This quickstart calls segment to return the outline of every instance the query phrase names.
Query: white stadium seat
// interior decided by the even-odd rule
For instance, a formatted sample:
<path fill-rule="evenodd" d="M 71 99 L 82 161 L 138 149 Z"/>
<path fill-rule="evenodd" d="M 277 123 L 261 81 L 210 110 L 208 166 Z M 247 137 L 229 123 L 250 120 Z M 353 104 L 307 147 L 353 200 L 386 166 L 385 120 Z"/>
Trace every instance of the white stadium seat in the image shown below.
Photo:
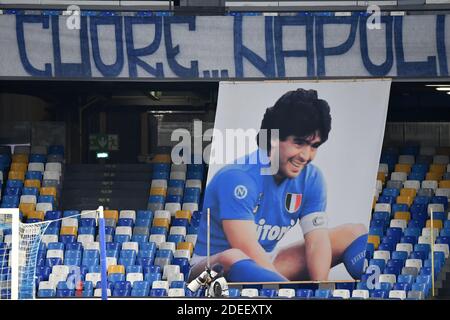
<path fill-rule="evenodd" d="M 376 250 L 375 252 L 374 250 L 373 258 L 376 259 L 383 259 L 387 263 L 390 258 L 390 252 L 385 250 Z"/>
<path fill-rule="evenodd" d="M 134 210 L 121 210 L 119 216 L 119 218 L 124 219 L 132 219 L 134 223 L 136 219 L 136 211 Z"/>
<path fill-rule="evenodd" d="M 381 172 L 385 174 L 386 177 L 389 173 L 388 164 L 384 163 L 379 163 L 378 172 Z"/>
<path fill-rule="evenodd" d="M 432 212 L 445 212 L 443 204 L 439 204 L 436 203 L 432 204 L 428 204 L 428 212 L 429 216 Z"/>
<path fill-rule="evenodd" d="M 47 162 L 45 166 L 45 171 L 54 172 L 58 172 L 60 175 L 62 171 L 62 167 L 61 163 L 57 162 Z"/>
<path fill-rule="evenodd" d="M 391 290 L 389 293 L 389 299 L 399 299 L 403 300 L 407 298 L 407 296 L 406 291 L 400 290 Z"/>
<path fill-rule="evenodd" d="M 152 285 L 152 289 L 165 289 L 167 292 L 169 289 L 169 285 L 168 281 L 165 281 L 159 280 L 157 281 L 153 281 Z"/>
<path fill-rule="evenodd" d="M 416 180 L 408 180 L 404 182 L 404 188 L 406 188 L 415 189 L 416 191 L 420 189 L 420 181 Z"/>
<path fill-rule="evenodd" d="M 396 276 L 393 274 L 381 274 L 379 277 L 379 282 L 382 283 L 391 283 L 393 286 L 396 282 Z"/>
<path fill-rule="evenodd" d="M 136 255 L 139 251 L 139 243 L 137 242 L 125 242 L 123 243 L 122 244 L 122 250 L 132 250 L 136 252 Z"/>
<path fill-rule="evenodd" d="M 28 171 L 38 171 L 42 173 L 45 171 L 45 168 L 43 163 L 29 163 L 28 166 Z"/>
<path fill-rule="evenodd" d="M 118 226 L 120 227 L 116 227 L 116 231 L 115 234 L 118 235 L 128 235 L 131 239 L 132 233 L 132 228 L 128 226 Z"/>
<path fill-rule="evenodd" d="M 60 182 L 60 174 L 59 172 L 49 171 L 45 171 L 43 176 L 43 180 L 55 180 L 59 182 Z"/>
<path fill-rule="evenodd" d="M 172 164 L 171 167 L 171 172 L 186 172 L 187 170 L 187 165 L 185 164 Z"/>
<path fill-rule="evenodd" d="M 198 204 L 196 203 L 183 203 L 182 210 L 186 210 L 191 212 L 198 211 Z"/>
<path fill-rule="evenodd" d="M 376 183 L 376 190 L 378 193 L 378 194 L 382 192 L 383 186 L 382 187 L 382 182 L 381 180 L 377 180 Z"/>
<path fill-rule="evenodd" d="M 113 266 L 117 265 L 117 258 L 115 257 L 107 257 L 106 260 L 107 269 L 109 266 Z"/>
<path fill-rule="evenodd" d="M 62 250 L 48 250 L 46 254 L 46 258 L 59 258 L 63 260 L 64 258 L 64 251 Z"/>
<path fill-rule="evenodd" d="M 391 180 L 394 181 L 398 181 L 405 182 L 407 179 L 407 174 L 404 172 L 393 172 L 391 175 Z"/>
<path fill-rule="evenodd" d="M 190 242 L 195 246 L 197 239 L 197 234 L 188 234 L 187 236 L 186 234 L 185 240 L 186 242 Z"/>
<path fill-rule="evenodd" d="M 409 243 L 398 243 L 396 246 L 396 251 L 404 251 L 408 253 L 408 255 L 412 252 L 413 248 L 413 245 Z"/>
<path fill-rule="evenodd" d="M 176 171 L 175 172 L 171 172 L 170 175 L 170 180 L 181 180 L 185 181 L 186 179 L 186 172 Z"/>
<path fill-rule="evenodd" d="M 67 275 L 65 274 L 57 274 L 51 273 L 48 280 L 53 286 L 55 290 L 57 286 L 57 284 L 61 281 L 66 281 L 67 279 Z"/>
<path fill-rule="evenodd" d="M 100 243 L 98 242 L 89 242 L 84 244 L 83 243 L 84 250 L 95 250 L 100 251 Z"/>
<path fill-rule="evenodd" d="M 181 249 L 177 249 L 179 250 L 175 250 L 174 254 L 174 258 L 185 258 L 189 260 L 190 260 L 191 257 L 190 252 L 189 250 Z"/>
<path fill-rule="evenodd" d="M 434 244 L 434 251 L 439 252 L 437 251 L 445 253 L 444 254 L 446 259 L 449 257 L 449 245 L 445 243 L 446 244 Z"/>
<path fill-rule="evenodd" d="M 58 242 L 58 235 L 44 234 L 42 237 L 41 242 L 45 243 L 47 247 L 48 243 L 57 242 Z"/>
<path fill-rule="evenodd" d="M 94 297 L 102 297 L 102 289 L 100 288 L 96 288 L 94 291 Z M 111 295 L 111 289 L 107 289 L 107 296 L 110 297 Z"/>
<path fill-rule="evenodd" d="M 413 267 L 417 269 L 417 270 L 421 270 L 419 269 L 422 268 L 422 260 L 420 259 L 407 259 L 405 262 L 405 267 Z"/>
<path fill-rule="evenodd" d="M 134 282 L 137 281 L 143 281 L 144 279 L 143 274 L 141 273 L 127 273 L 126 280 L 127 281 L 129 281 L 133 287 Z"/>
<path fill-rule="evenodd" d="M 375 211 L 385 212 L 389 212 L 390 214 L 391 210 L 391 205 L 387 203 L 377 203 L 375 206 Z"/>
<path fill-rule="evenodd" d="M 168 219 L 170 224 L 171 218 L 171 212 L 168 210 L 156 210 L 154 216 L 155 219 L 158 218 Z"/>
<path fill-rule="evenodd" d="M 39 290 L 53 290 L 55 289 L 53 285 L 54 284 L 49 281 L 40 281 L 39 284 Z"/>
<path fill-rule="evenodd" d="M 92 283 L 94 287 L 96 286 L 97 282 L 101 281 L 101 274 L 99 273 L 87 273 L 85 277 L 85 280 L 88 281 L 92 282 Z"/>
<path fill-rule="evenodd" d="M 431 236 L 431 228 L 422 228 L 422 234 L 420 235 L 425 236 Z M 433 236 L 436 237 L 439 233 L 439 229 L 437 228 L 433 228 Z"/>
<path fill-rule="evenodd" d="M 390 223 L 390 227 L 393 228 L 401 228 L 402 230 L 406 229 L 407 225 L 407 221 L 402 219 L 392 219 Z"/>
<path fill-rule="evenodd" d="M 184 297 L 185 295 L 185 290 L 182 288 L 170 288 L 168 292 L 168 296 L 171 297 Z"/>
<path fill-rule="evenodd" d="M 169 234 L 180 235 L 186 236 L 186 232 L 187 232 L 185 227 L 181 226 L 174 226 L 170 228 Z"/>
<path fill-rule="evenodd" d="M 170 212 L 172 217 L 174 217 L 176 212 L 180 210 L 181 210 L 181 204 L 179 203 L 166 203 L 165 206 L 165 210 L 169 211 Z"/>
<path fill-rule="evenodd" d="M 295 296 L 295 290 L 291 288 L 280 288 L 278 291 L 278 297 L 283 298 L 294 298 Z"/>
<path fill-rule="evenodd" d="M 258 290 L 254 288 L 244 288 L 243 290 L 242 288 L 241 295 L 243 297 L 250 297 L 248 298 L 258 297 Z"/>
<path fill-rule="evenodd" d="M 48 211 L 52 211 L 53 209 L 53 205 L 50 203 L 37 203 L 36 206 L 36 211 L 40 211 L 44 212 L 44 214 Z"/>
<path fill-rule="evenodd" d="M 338 290 L 334 290 L 332 294 L 334 296 L 332 297 L 338 298 L 349 299 L 350 297 L 350 291 L 345 289 L 336 289 Z"/>
<path fill-rule="evenodd" d="M 157 246 L 159 249 L 160 244 L 165 242 L 166 240 L 166 236 L 162 234 L 151 234 L 149 238 L 149 242 L 154 242 Z"/>
<path fill-rule="evenodd" d="M 82 210 L 80 214 L 80 219 L 90 218 L 98 220 L 97 219 L 97 212 L 94 210 Z"/>
<path fill-rule="evenodd" d="M 76 218 L 64 218 L 63 220 L 62 218 L 61 226 L 64 227 L 74 227 L 78 228 L 78 219 Z"/>
<path fill-rule="evenodd" d="M 435 195 L 438 196 L 444 196 L 448 198 L 449 200 L 450 198 L 450 188 L 437 188 L 435 192 Z"/>
<path fill-rule="evenodd" d="M 55 274 L 59 274 L 67 276 L 69 274 L 70 270 L 69 271 L 69 266 L 63 265 L 56 265 L 52 267 L 52 273 Z"/>
<path fill-rule="evenodd" d="M 35 204 L 37 203 L 37 199 L 35 195 L 22 195 L 20 198 L 20 203 L 31 204 Z"/>
<path fill-rule="evenodd" d="M 163 179 L 153 179 L 151 183 L 151 188 L 166 188 L 167 190 L 167 180 Z"/>
<path fill-rule="evenodd" d="M 432 189 L 434 193 L 434 191 L 438 188 L 438 182 L 435 180 L 423 180 L 422 183 L 421 187 L 424 189 Z"/>
<path fill-rule="evenodd" d="M 169 282 L 169 286 L 173 281 L 184 281 L 184 274 L 182 273 L 169 273 L 167 276 L 167 281 Z"/>
<path fill-rule="evenodd" d="M 369 292 L 368 290 L 358 289 L 352 291 L 352 298 L 357 298 L 368 299 L 369 297 Z"/>
<path fill-rule="evenodd" d="M 423 235 L 419 236 L 418 240 L 418 244 L 430 244 L 431 242 L 431 236 L 429 235 Z M 436 236 L 433 237 L 436 238 Z"/>
<path fill-rule="evenodd" d="M 77 242 L 79 242 L 83 244 L 84 247 L 85 245 L 85 244 L 94 242 L 94 235 L 90 234 L 79 234 L 77 238 Z"/>

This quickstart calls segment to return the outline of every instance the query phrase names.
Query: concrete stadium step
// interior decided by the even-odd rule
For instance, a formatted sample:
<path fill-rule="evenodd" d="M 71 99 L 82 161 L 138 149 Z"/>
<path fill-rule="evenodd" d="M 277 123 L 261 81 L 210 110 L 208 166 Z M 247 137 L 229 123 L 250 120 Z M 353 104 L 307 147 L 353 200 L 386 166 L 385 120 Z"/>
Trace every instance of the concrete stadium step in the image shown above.
<path fill-rule="evenodd" d="M 113 197 L 115 198 L 105 197 L 96 198 L 90 197 L 83 197 L 79 198 L 68 199 L 62 204 L 63 210 L 82 210 L 96 208 L 102 204 L 105 208 L 121 210 L 127 209 L 134 210 L 138 210 L 147 208 L 147 199 L 145 198 L 133 197 L 135 198 L 127 197 Z"/>
<path fill-rule="evenodd" d="M 72 164 L 66 166 L 66 172 L 125 172 L 140 172 L 138 173 L 147 172 L 152 172 L 152 164 Z"/>
<path fill-rule="evenodd" d="M 149 197 L 149 189 L 139 189 L 117 188 L 111 188 L 105 187 L 107 188 L 94 188 L 88 189 L 90 188 L 76 189 L 65 189 L 63 196 L 65 198 L 90 197 L 106 197 L 104 196 L 111 197 Z"/>
<path fill-rule="evenodd" d="M 123 180 L 132 181 L 150 181 L 152 176 L 150 172 L 67 172 L 66 170 L 64 177 L 64 181 L 104 181 L 102 180 L 117 181 Z"/>
<path fill-rule="evenodd" d="M 73 189 L 103 189 L 107 188 L 112 189 L 142 190 L 149 190 L 151 186 L 150 180 L 146 181 L 147 182 L 141 181 L 114 181 L 110 180 L 94 181 L 71 180 L 69 181 L 65 180 L 63 184 L 63 188 L 67 191 Z"/>

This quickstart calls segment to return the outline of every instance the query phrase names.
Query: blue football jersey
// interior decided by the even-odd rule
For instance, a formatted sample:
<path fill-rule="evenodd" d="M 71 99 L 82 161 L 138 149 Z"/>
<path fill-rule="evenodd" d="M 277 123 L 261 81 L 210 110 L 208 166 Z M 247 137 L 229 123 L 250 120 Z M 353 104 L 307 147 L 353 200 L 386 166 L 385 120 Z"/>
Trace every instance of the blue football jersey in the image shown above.
<path fill-rule="evenodd" d="M 202 256 L 207 256 L 206 248 L 207 230 L 206 210 L 210 207 L 211 217 L 211 229 L 210 233 L 211 249 L 211 255 L 221 252 L 231 247 L 227 240 L 222 227 L 222 220 L 250 220 L 255 222 L 257 230 L 258 240 L 262 247 L 268 252 L 272 251 L 276 245 L 291 228 L 296 224 L 297 220 L 313 213 L 325 213 L 326 207 L 326 187 L 322 174 L 319 169 L 310 163 L 301 172 L 296 178 L 283 180 L 280 184 L 276 183 L 272 175 L 265 175 L 261 174 L 263 168 L 269 168 L 267 156 L 260 150 L 245 157 L 239 162 L 244 164 L 232 164 L 226 166 L 216 173 L 206 188 L 203 206 L 203 212 L 200 223 L 195 254 Z"/>

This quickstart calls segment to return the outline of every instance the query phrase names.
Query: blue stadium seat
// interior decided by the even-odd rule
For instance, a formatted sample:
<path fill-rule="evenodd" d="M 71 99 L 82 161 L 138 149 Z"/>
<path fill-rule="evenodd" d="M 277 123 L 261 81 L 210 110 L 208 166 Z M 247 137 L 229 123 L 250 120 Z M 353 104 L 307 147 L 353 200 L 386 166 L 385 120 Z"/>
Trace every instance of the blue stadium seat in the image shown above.
<path fill-rule="evenodd" d="M 150 227 L 152 221 L 150 220 L 152 219 L 147 219 L 137 218 L 136 221 L 135 226 L 140 227 Z"/>
<path fill-rule="evenodd" d="M 420 214 L 424 213 L 427 214 L 427 204 L 425 204 L 415 203 L 411 205 L 410 210 L 412 216 L 414 219 L 415 214 Z"/>
<path fill-rule="evenodd" d="M 113 274 L 108 274 L 108 281 L 112 282 L 110 283 L 115 283 L 121 281 L 125 281 L 126 279 L 126 275 L 121 273 L 111 273 Z"/>
<path fill-rule="evenodd" d="M 391 254 L 391 258 L 397 260 L 401 260 L 405 261 L 408 257 L 408 253 L 404 251 L 393 251 Z"/>
<path fill-rule="evenodd" d="M 93 218 L 80 218 L 79 223 L 79 227 L 90 227 L 95 228 L 96 226 L 96 220 Z"/>
<path fill-rule="evenodd" d="M 136 263 L 140 265 L 144 268 L 148 267 L 153 265 L 155 260 L 153 256 L 149 257 L 139 257 L 136 259 Z"/>
<path fill-rule="evenodd" d="M 56 291 L 52 289 L 42 289 L 38 290 L 38 297 L 41 298 L 51 298 L 56 296 Z"/>
<path fill-rule="evenodd" d="M 416 196 L 414 200 L 413 204 L 417 204 L 428 205 L 430 203 L 431 199 L 430 197 L 424 196 Z"/>
<path fill-rule="evenodd" d="M 78 220 L 79 218 L 78 214 L 79 216 L 80 212 L 77 210 L 65 210 L 63 213 L 63 217 L 65 217 L 78 216 Z"/>
<path fill-rule="evenodd" d="M 62 218 L 62 212 L 60 211 L 48 211 L 45 213 L 45 217 L 44 220 L 54 220 Z"/>
<path fill-rule="evenodd" d="M 131 240 L 129 235 L 122 235 L 116 234 L 114 237 L 114 242 L 119 243 L 130 242 L 130 240 Z"/>
<path fill-rule="evenodd" d="M 263 289 L 259 290 L 259 296 L 262 297 L 272 298 L 277 296 L 277 290 L 273 289 Z"/>
<path fill-rule="evenodd" d="M 189 179 L 198 180 L 203 180 L 203 172 L 198 172 L 188 171 L 186 175 L 186 179 L 191 180 Z"/>
<path fill-rule="evenodd" d="M 131 292 L 131 296 L 134 297 L 145 297 L 149 295 L 150 287 L 150 282 L 148 281 L 135 281 L 133 284 L 133 286 Z"/>
<path fill-rule="evenodd" d="M 64 156 L 64 146 L 60 145 L 50 145 L 48 148 L 48 155 L 60 155 Z"/>
<path fill-rule="evenodd" d="M 183 242 L 184 241 L 184 237 L 185 236 L 176 234 L 172 234 L 168 236 L 167 241 L 168 242 L 172 242 L 176 244 L 180 242 Z"/>
<path fill-rule="evenodd" d="M 116 297 L 125 297 L 130 296 L 132 287 L 131 284 L 131 282 L 127 281 L 117 281 L 114 283 L 113 296 Z"/>
<path fill-rule="evenodd" d="M 161 172 L 170 172 L 170 164 L 166 163 L 153 163 L 152 166 L 152 171 Z"/>
<path fill-rule="evenodd" d="M 240 297 L 240 290 L 237 288 L 229 288 L 228 291 L 229 297 L 232 298 Z"/>
<path fill-rule="evenodd" d="M 187 279 L 189 274 L 190 268 L 189 262 L 187 258 L 174 258 L 171 263 L 173 264 L 171 265 L 179 265 L 180 267 L 180 272 L 184 274 L 184 278 Z"/>
<path fill-rule="evenodd" d="M 412 286 L 411 290 L 414 291 L 420 291 L 424 293 L 425 297 L 427 297 L 429 292 L 429 288 L 427 284 L 425 283 L 413 283 Z M 418 278 L 420 277 L 419 275 Z"/>
<path fill-rule="evenodd" d="M 332 291 L 328 289 L 317 289 L 315 292 L 314 297 L 317 298 L 324 299 L 328 299 L 332 297 Z"/>
<path fill-rule="evenodd" d="M 90 281 L 85 281 L 83 284 L 83 286 L 82 297 L 86 298 L 91 297 L 93 297 L 93 293 L 94 289 L 93 283 Z"/>
<path fill-rule="evenodd" d="M 386 299 L 389 297 L 389 292 L 388 290 L 376 289 L 370 292 L 370 296 L 371 298 Z"/>
<path fill-rule="evenodd" d="M 31 154 L 29 160 L 30 163 L 46 163 L 47 157 L 45 155 L 35 154 Z"/>
<path fill-rule="evenodd" d="M 127 226 L 132 227 L 134 226 L 134 222 L 133 219 L 129 218 L 120 218 L 119 220 L 118 218 L 117 226 Z"/>
<path fill-rule="evenodd" d="M 138 234 L 134 234 L 131 239 L 132 242 L 144 243 L 148 242 L 148 238 L 150 238 L 146 235 Z"/>
<path fill-rule="evenodd" d="M 168 228 L 160 227 L 152 227 L 150 230 L 150 234 L 161 234 L 166 235 L 168 230 L 166 229 Z"/>
<path fill-rule="evenodd" d="M 387 196 L 396 197 L 400 195 L 400 190 L 395 188 L 385 188 L 382 193 L 383 196 Z"/>
<path fill-rule="evenodd" d="M 48 243 L 47 248 L 47 250 L 64 250 L 64 248 L 65 248 L 63 243 L 59 242 L 50 242 L 52 243 Z"/>
<path fill-rule="evenodd" d="M 17 187 L 12 187 L 14 188 L 6 188 L 4 194 L 6 196 L 20 197 L 22 193 L 22 189 Z"/>
<path fill-rule="evenodd" d="M 46 261 L 46 266 L 51 267 L 55 266 L 56 265 L 62 265 L 63 263 L 62 259 L 60 258 L 47 258 Z"/>
<path fill-rule="evenodd" d="M 75 295 L 75 291 L 73 288 L 69 288 L 66 282 L 64 281 L 60 281 L 57 285 L 56 296 L 59 297 L 74 297 Z"/>
<path fill-rule="evenodd" d="M 151 289 L 149 295 L 151 297 L 162 297 L 167 296 L 167 293 L 165 289 Z"/>
<path fill-rule="evenodd" d="M 12 196 L 4 195 L 2 198 L 2 204 L 9 205 L 15 205 L 13 206 L 18 207 L 20 199 L 18 196 Z"/>
<path fill-rule="evenodd" d="M 431 203 L 436 204 L 442 204 L 444 207 L 445 212 L 447 212 L 448 208 L 448 200 L 446 196 L 433 196 L 431 199 Z"/>
<path fill-rule="evenodd" d="M 417 227 L 407 227 L 404 231 L 404 236 L 413 236 L 417 238 L 421 235 L 421 228 Z M 412 220 L 410 221 L 414 221 L 416 220 Z"/>
<path fill-rule="evenodd" d="M 25 179 L 30 180 L 42 180 L 43 176 L 42 172 L 38 171 L 27 171 L 25 175 Z"/>
<path fill-rule="evenodd" d="M 148 242 L 146 243 L 140 243 L 139 246 L 139 250 L 150 250 L 156 252 L 157 247 L 155 243 L 153 242 Z"/>
<path fill-rule="evenodd" d="M 424 164 L 417 164 L 417 163 L 412 166 L 411 171 L 413 173 L 419 173 L 426 174 L 428 172 L 429 166 L 430 165 Z"/>
<path fill-rule="evenodd" d="M 167 201 L 165 202 L 170 203 L 181 203 L 183 199 L 183 196 L 179 195 L 176 195 L 171 194 L 167 195 Z"/>
<path fill-rule="evenodd" d="M 51 267 L 47 266 L 40 266 L 36 268 L 36 275 L 41 276 L 43 281 L 48 281 L 49 275 L 50 275 L 52 270 Z"/>
<path fill-rule="evenodd" d="M 409 210 L 407 209 L 409 209 L 407 204 L 402 204 L 394 203 L 392 206 L 392 211 L 391 209 L 393 216 L 396 212 L 400 211 L 404 212 Z"/>
<path fill-rule="evenodd" d="M 369 261 L 369 265 L 375 265 L 379 267 L 381 269 L 379 270 L 384 270 L 385 268 L 386 263 L 385 260 L 381 259 L 372 259 Z"/>
<path fill-rule="evenodd" d="M 23 181 L 20 180 L 10 179 L 6 181 L 6 188 L 23 188 Z"/>
<path fill-rule="evenodd" d="M 303 298 L 312 298 L 314 295 L 314 291 L 310 289 L 297 289 L 296 292 L 296 297 Z"/>
<path fill-rule="evenodd" d="M 171 180 L 169 180 L 168 184 L 168 188 L 183 188 L 184 190 L 185 182 L 183 180 L 179 180 L 173 179 Z"/>
<path fill-rule="evenodd" d="M 384 220 L 385 222 L 385 223 L 389 221 L 390 217 L 390 214 L 388 212 L 380 211 L 375 211 L 372 215 L 372 219 L 377 220 Z"/>
<path fill-rule="evenodd" d="M 74 243 L 69 243 L 65 244 L 65 246 L 66 250 L 81 251 L 83 250 L 83 246 L 82 243 L 78 242 L 72 242 Z"/>
<path fill-rule="evenodd" d="M 390 242 L 384 242 L 386 243 L 381 243 L 378 248 L 378 250 L 391 251 L 395 250 L 395 247 L 396 243 Z"/>
<path fill-rule="evenodd" d="M 411 259 L 419 259 L 423 261 L 425 260 L 427 256 L 427 252 L 421 251 L 415 251 L 411 252 L 411 253 L 409 257 Z"/>
<path fill-rule="evenodd" d="M 153 266 L 144 267 L 144 274 L 151 273 L 157 273 L 161 274 L 162 270 L 160 266 L 152 265 Z"/>
<path fill-rule="evenodd" d="M 148 202 L 151 203 L 159 203 L 164 204 L 165 200 L 165 197 L 164 196 L 156 195 L 153 195 L 149 196 Z"/>
<path fill-rule="evenodd" d="M 402 229 L 400 228 L 388 228 L 386 231 L 386 236 L 390 237 L 389 236 L 394 238 L 397 242 L 401 239 L 402 233 Z"/>
<path fill-rule="evenodd" d="M 186 228 L 188 228 L 189 224 L 189 220 L 188 219 L 176 218 L 172 220 L 172 226 L 182 226 Z"/>
<path fill-rule="evenodd" d="M 384 203 L 391 204 L 391 205 L 395 203 L 396 199 L 396 197 L 390 196 L 386 196 L 382 195 L 380 196 L 379 197 L 377 203 Z"/>
<path fill-rule="evenodd" d="M 186 289 L 186 283 L 183 281 L 172 281 L 170 285 L 170 288 L 181 288 Z"/>
<path fill-rule="evenodd" d="M 405 236 L 401 238 L 400 243 L 408 243 L 414 245 L 417 243 L 417 237 L 412 235 L 407 235 L 409 236 Z"/>
<path fill-rule="evenodd" d="M 147 219 L 151 220 L 153 219 L 153 215 L 152 211 L 148 210 L 138 210 L 136 213 L 136 219 Z"/>
<path fill-rule="evenodd" d="M 398 282 L 394 284 L 393 290 L 407 291 L 411 290 L 412 284 L 408 283 L 400 283 Z"/>
<path fill-rule="evenodd" d="M 22 190 L 22 195 L 33 195 L 37 197 L 38 197 L 39 193 L 39 190 L 37 188 L 31 187 L 24 187 Z"/>
<path fill-rule="evenodd" d="M 426 173 L 418 172 L 411 172 L 408 177 L 409 180 L 417 180 L 421 182 L 421 181 L 425 180 L 426 176 Z"/>
<path fill-rule="evenodd" d="M 425 251 L 423 252 L 427 253 L 431 251 L 431 246 L 428 244 L 417 244 L 415 245 L 414 246 L 414 251 Z"/>
<path fill-rule="evenodd" d="M 95 237 L 96 231 L 94 227 L 79 227 L 78 232 L 79 235 L 94 235 Z"/>
<path fill-rule="evenodd" d="M 161 280 L 161 273 L 153 272 L 149 272 L 144 275 L 144 280 L 149 282 L 151 288 L 151 284 L 155 281 L 157 281 Z"/>

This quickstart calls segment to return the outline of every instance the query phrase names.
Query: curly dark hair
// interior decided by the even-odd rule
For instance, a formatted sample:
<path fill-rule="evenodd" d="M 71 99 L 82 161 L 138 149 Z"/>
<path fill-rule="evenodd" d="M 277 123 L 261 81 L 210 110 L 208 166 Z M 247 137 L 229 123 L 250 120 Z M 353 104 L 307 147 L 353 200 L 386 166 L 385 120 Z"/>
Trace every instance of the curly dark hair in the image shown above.
<path fill-rule="evenodd" d="M 330 108 L 327 102 L 319 98 L 316 90 L 307 90 L 299 88 L 299 89 L 287 92 L 277 100 L 274 106 L 267 108 L 262 121 L 260 129 L 266 129 L 268 136 L 268 142 L 270 142 L 270 129 L 279 129 L 279 137 L 280 141 L 284 141 L 290 136 L 304 139 L 313 136 L 317 131 L 321 139 L 321 143 L 324 143 L 328 138 L 329 133 L 331 129 L 331 121 Z M 257 137 L 258 147 L 259 145 L 259 136 L 262 132 L 259 132 Z M 270 155 L 270 143 L 268 143 L 268 152 Z"/>

